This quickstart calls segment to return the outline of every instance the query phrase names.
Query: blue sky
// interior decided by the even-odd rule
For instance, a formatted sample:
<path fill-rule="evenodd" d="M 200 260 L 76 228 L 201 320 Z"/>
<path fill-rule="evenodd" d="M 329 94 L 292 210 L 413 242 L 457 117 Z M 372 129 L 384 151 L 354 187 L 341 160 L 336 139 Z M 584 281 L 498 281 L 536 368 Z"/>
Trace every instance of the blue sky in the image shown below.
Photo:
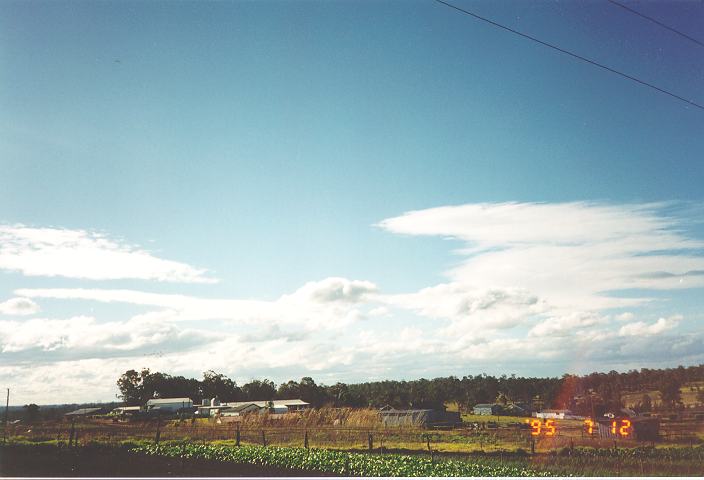
<path fill-rule="evenodd" d="M 307 375 L 325 382 L 489 372 L 540 375 L 701 362 L 703 242 L 704 111 L 431 2 L 4 2 L 0 4 L 0 243 L 0 381 L 17 391 L 17 402 L 51 402 L 67 388 L 60 372 L 78 372 L 83 386 L 65 401 L 111 399 L 118 373 L 143 366 L 191 376 L 213 367 L 241 381 L 266 376 L 278 382 Z M 459 6 L 702 103 L 704 48 L 606 2 L 458 2 Z M 696 2 L 640 2 L 627 4 L 695 38 L 704 19 L 704 8 Z M 582 333 L 603 349 L 578 348 L 561 337 L 563 330 Z M 538 356 L 527 351 L 538 335 L 552 346 Z M 233 348 L 248 352 L 244 362 L 219 361 Z M 516 357 L 514 363 L 491 355 L 500 345 Z M 605 302 L 604 296 L 649 299 L 642 302 Z M 142 293 L 170 295 L 144 304 Z M 205 306 L 201 300 L 236 302 Z M 651 345 L 672 346 L 653 354 Z"/>

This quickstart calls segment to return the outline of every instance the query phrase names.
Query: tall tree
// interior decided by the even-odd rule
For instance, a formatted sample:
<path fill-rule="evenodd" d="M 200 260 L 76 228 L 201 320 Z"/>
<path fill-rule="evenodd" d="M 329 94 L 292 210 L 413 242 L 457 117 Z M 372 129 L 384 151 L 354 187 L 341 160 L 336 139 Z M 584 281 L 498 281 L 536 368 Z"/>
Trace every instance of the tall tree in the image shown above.
<path fill-rule="evenodd" d="M 267 379 L 262 380 L 253 380 L 243 385 L 242 388 L 243 395 L 247 401 L 251 401 L 266 400 L 266 401 L 274 399 L 276 392 L 275 383 Z"/>

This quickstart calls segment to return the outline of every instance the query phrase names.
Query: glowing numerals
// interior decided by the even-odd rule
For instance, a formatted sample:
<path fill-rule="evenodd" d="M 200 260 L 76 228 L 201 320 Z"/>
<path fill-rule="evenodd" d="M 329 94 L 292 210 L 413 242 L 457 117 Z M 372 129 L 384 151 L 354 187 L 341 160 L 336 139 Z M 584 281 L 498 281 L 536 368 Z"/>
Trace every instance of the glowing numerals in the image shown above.
<path fill-rule="evenodd" d="M 538 419 L 532 420 L 527 420 L 531 428 L 531 432 L 530 432 L 532 436 L 539 436 L 541 433 L 546 436 L 552 436 L 556 434 L 556 425 L 554 420 L 546 420 L 544 424 Z"/>
<path fill-rule="evenodd" d="M 556 431 L 555 421 L 553 420 L 547 420 L 545 423 L 546 430 L 545 435 L 547 436 L 551 436 L 555 435 Z"/>
<path fill-rule="evenodd" d="M 616 419 L 611 421 L 610 426 L 610 433 L 613 435 L 617 435 L 622 437 L 626 437 L 630 436 L 632 427 L 632 422 L 627 419 Z M 595 430 L 596 423 L 592 419 L 588 419 L 584 421 L 584 426 L 586 433 L 591 434 L 597 433 Z"/>
<path fill-rule="evenodd" d="M 621 421 L 621 426 L 619 430 L 619 434 L 624 437 L 626 437 L 630 435 L 631 420 L 623 419 Z"/>
<path fill-rule="evenodd" d="M 532 436 L 536 436 L 540 435 L 542 423 L 538 420 L 531 420 L 530 423 L 531 429 L 531 434 Z"/>

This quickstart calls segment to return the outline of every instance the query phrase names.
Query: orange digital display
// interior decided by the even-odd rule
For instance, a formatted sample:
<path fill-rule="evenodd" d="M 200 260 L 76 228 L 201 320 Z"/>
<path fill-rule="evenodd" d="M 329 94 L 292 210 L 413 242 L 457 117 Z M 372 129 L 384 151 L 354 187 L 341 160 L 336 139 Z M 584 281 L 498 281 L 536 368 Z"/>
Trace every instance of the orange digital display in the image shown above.
<path fill-rule="evenodd" d="M 526 420 L 529 424 L 531 428 L 531 432 L 530 432 L 532 436 L 538 436 L 542 434 L 546 436 L 551 436 L 555 435 L 557 430 L 555 421 L 551 419 L 547 420 L 543 423 L 538 419 Z"/>
<path fill-rule="evenodd" d="M 626 437 L 630 435 L 630 433 L 631 421 L 627 419 L 622 419 L 621 422 L 621 426 L 619 430 L 619 434 L 624 437 Z"/>
<path fill-rule="evenodd" d="M 632 422 L 627 419 L 613 419 L 610 424 L 610 431 L 612 435 L 617 435 L 622 437 L 626 437 L 630 436 L 632 429 Z M 584 426 L 586 433 L 590 434 L 590 435 L 595 433 L 595 428 L 596 424 L 592 419 L 588 419 L 584 421 Z"/>

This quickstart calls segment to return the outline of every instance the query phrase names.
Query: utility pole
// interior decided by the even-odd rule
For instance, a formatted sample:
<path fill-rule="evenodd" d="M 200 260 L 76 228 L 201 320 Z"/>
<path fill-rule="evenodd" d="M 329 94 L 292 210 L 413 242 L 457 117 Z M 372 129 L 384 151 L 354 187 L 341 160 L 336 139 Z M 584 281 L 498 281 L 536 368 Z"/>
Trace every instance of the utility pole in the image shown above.
<path fill-rule="evenodd" d="M 4 418 L 3 440 L 3 443 L 6 443 L 7 436 L 7 432 L 9 405 L 9 398 L 10 390 L 11 389 L 7 388 L 7 393 L 6 406 Z"/>

